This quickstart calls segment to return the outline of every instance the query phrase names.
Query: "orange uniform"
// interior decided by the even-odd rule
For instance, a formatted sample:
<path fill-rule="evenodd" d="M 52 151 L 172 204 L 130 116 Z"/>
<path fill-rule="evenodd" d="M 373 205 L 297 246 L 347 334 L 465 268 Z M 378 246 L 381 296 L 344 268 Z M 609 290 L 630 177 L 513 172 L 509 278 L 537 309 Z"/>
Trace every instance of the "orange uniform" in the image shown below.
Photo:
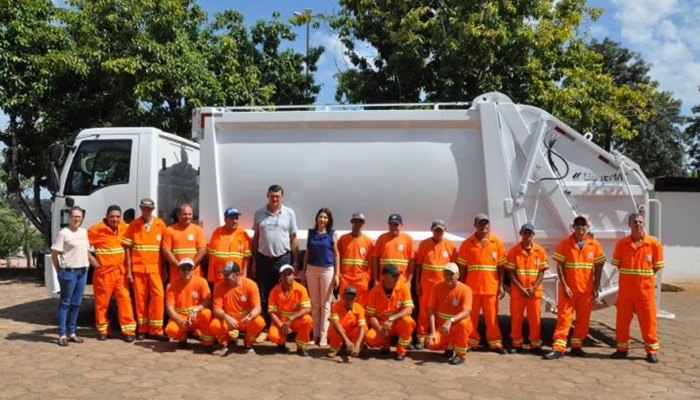
<path fill-rule="evenodd" d="M 340 278 L 339 293 L 343 293 L 346 286 L 354 286 L 357 290 L 357 294 L 356 301 L 363 306 L 366 305 L 369 292 L 369 287 L 372 273 L 370 268 L 371 258 L 373 250 L 373 243 L 369 236 L 362 234 L 354 238 L 350 232 L 340 237 L 337 244 L 340 260 Z"/>
<path fill-rule="evenodd" d="M 522 328 L 525 309 L 527 313 L 529 331 L 530 349 L 535 349 L 541 347 L 541 311 L 542 289 L 541 281 L 532 297 L 526 297 L 517 286 L 515 282 L 511 282 L 510 294 L 511 332 L 512 343 L 514 348 L 523 348 Z M 515 272 L 516 278 L 523 288 L 533 287 L 537 281 L 538 275 L 549 268 L 547 256 L 545 249 L 536 243 L 532 243 L 529 251 L 525 250 L 520 242 L 508 251 L 507 262 L 504 267 L 506 270 Z"/>
<path fill-rule="evenodd" d="M 379 274 L 385 265 L 392 264 L 396 266 L 401 272 L 401 280 L 405 282 L 407 277 L 407 270 L 410 262 L 414 256 L 413 239 L 407 234 L 401 231 L 397 236 L 393 236 L 390 232 L 386 232 L 379 236 L 374 247 L 372 257 L 379 257 Z M 381 275 L 378 279 L 382 281 Z"/>
<path fill-rule="evenodd" d="M 167 288 L 166 293 L 166 306 L 173 307 L 179 315 L 181 319 L 187 319 L 189 315 L 195 308 L 204 303 L 206 299 L 211 297 L 210 291 L 207 281 L 203 278 L 194 276 L 189 282 L 183 282 L 179 279 L 170 283 Z M 194 322 L 191 326 L 184 327 L 171 319 L 166 326 L 165 331 L 168 336 L 176 340 L 181 340 L 186 338 L 187 332 L 194 330 L 201 330 L 202 345 L 212 345 L 214 339 L 209 330 L 212 314 L 211 309 L 205 308 L 198 312 Z"/>
<path fill-rule="evenodd" d="M 223 280 L 223 275 L 220 271 L 228 261 L 236 262 L 241 268 L 241 274 L 247 277 L 247 264 L 243 261 L 252 257 L 251 243 L 251 239 L 244 229 L 240 227 L 230 233 L 226 233 L 226 227 L 218 227 L 212 234 L 207 249 L 209 260 L 207 278 L 209 282 L 216 283 Z"/>
<path fill-rule="evenodd" d="M 203 228 L 191 222 L 184 230 L 177 223 L 168 226 L 163 237 L 162 244 L 162 248 L 171 252 L 179 262 L 184 258 L 189 258 L 194 259 L 199 249 L 206 248 L 207 245 Z M 169 271 L 169 281 L 172 282 L 179 280 L 180 274 L 178 269 L 179 265 L 171 263 Z M 201 277 L 201 269 L 199 265 L 195 265 L 194 276 Z"/>
<path fill-rule="evenodd" d="M 95 308 L 95 318 L 96 328 L 99 334 L 108 334 L 110 329 L 107 311 L 113 293 L 117 301 L 119 321 L 123 335 L 134 335 L 136 327 L 136 322 L 133 317 L 133 310 L 128 285 L 125 274 L 125 251 L 121 244 L 127 225 L 121 220 L 116 231 L 109 227 L 103 219 L 89 228 L 88 233 L 89 242 L 94 248 L 96 257 L 101 267 L 94 269 L 93 284 Z"/>
<path fill-rule="evenodd" d="M 574 310 L 576 314 L 576 323 L 571 340 L 571 348 L 579 348 L 583 346 L 583 341 L 588 334 L 593 301 L 592 295 L 595 284 L 594 279 L 595 265 L 603 264 L 606 258 L 601 245 L 598 241 L 587 235 L 580 248 L 573 234 L 559 243 L 553 256 L 556 261 L 563 265 L 563 275 L 573 295 L 570 299 L 564 292 L 563 282 L 560 284 L 557 309 L 557 319 L 552 348 L 559 352 L 564 352 L 566 348 L 567 337 L 571 326 Z"/>
<path fill-rule="evenodd" d="M 450 328 L 449 333 L 445 335 L 440 331 L 440 327 L 448 320 L 461 312 L 471 310 L 472 304 L 472 291 L 468 286 L 461 282 L 457 282 L 456 286 L 450 287 L 444 281 L 434 285 L 429 306 L 435 317 L 435 340 L 428 343 L 428 348 L 434 350 L 444 350 L 449 348 L 453 348 L 456 355 L 462 358 L 466 358 L 469 337 L 473 328 L 472 322 L 469 317 L 460 320 L 452 324 Z"/>
<path fill-rule="evenodd" d="M 261 315 L 245 323 L 241 323 L 241 320 L 251 313 L 255 307 L 261 305 L 261 301 L 257 284 L 252 280 L 245 277 L 241 277 L 241 284 L 236 288 L 224 281 L 218 282 L 214 288 L 213 309 L 222 309 L 224 312 L 238 321 L 239 325 L 237 329 L 232 329 L 228 324 L 225 319 L 214 317 L 211 322 L 210 327 L 210 331 L 218 340 L 220 344 L 224 344 L 231 340 L 236 341 L 241 331 L 247 333 L 244 340 L 246 346 L 251 346 L 265 326 L 265 322 Z"/>
<path fill-rule="evenodd" d="M 450 262 L 454 262 L 456 257 L 456 246 L 451 240 L 444 238 L 441 241 L 437 242 L 431 237 L 420 242 L 415 258 L 420 277 L 420 289 L 418 314 L 417 338 L 419 343 L 424 342 L 428 335 L 430 322 L 429 307 L 433 287 L 438 283 L 443 282 L 443 269 L 446 264 Z"/>
<path fill-rule="evenodd" d="M 367 317 L 376 317 L 381 326 L 388 318 L 405 308 L 414 309 L 414 304 L 411 295 L 409 286 L 405 282 L 398 281 L 388 296 L 382 284 L 373 287 L 370 292 L 367 307 L 366 306 Z M 369 329 L 366 338 L 366 342 L 373 347 L 381 347 L 388 349 L 390 345 L 389 337 L 398 336 L 398 340 L 396 351 L 397 355 L 405 355 L 407 346 L 410 345 L 412 334 L 416 324 L 411 316 L 407 315 L 399 319 L 394 320 L 389 334 L 386 338 L 382 338 L 378 331 L 373 328 Z"/>
<path fill-rule="evenodd" d="M 159 335 L 163 335 L 164 301 L 164 290 L 161 272 L 161 257 L 160 246 L 166 227 L 165 222 L 154 216 L 150 224 L 146 224 L 142 218 L 135 219 L 127 228 L 121 243 L 123 247 L 130 248 L 135 306 L 138 326 L 138 332 Z"/>
<path fill-rule="evenodd" d="M 645 343 L 645 349 L 647 353 L 657 353 L 659 349 L 659 343 L 657 333 L 655 294 L 655 274 L 659 269 L 664 268 L 663 249 L 659 241 L 652 236 L 646 235 L 639 244 L 635 244 L 630 235 L 616 242 L 611 263 L 619 269 L 619 289 L 617 303 L 616 334 L 617 350 L 627 352 L 630 348 L 630 325 L 634 314 L 637 314 L 643 339 Z"/>
<path fill-rule="evenodd" d="M 478 331 L 479 327 L 479 314 L 482 308 L 484 320 L 486 327 L 486 336 L 490 349 L 499 349 L 503 347 L 497 318 L 498 312 L 499 267 L 503 267 L 506 262 L 506 256 L 505 247 L 500 239 L 490 233 L 484 245 L 473 235 L 466 239 L 460 246 L 457 256 L 456 263 L 462 267 L 466 267 L 465 283 L 469 286 L 473 294 L 473 305 L 470 318 L 475 325 L 469 341 L 472 348 L 478 348 L 481 339 Z"/>
<path fill-rule="evenodd" d="M 287 295 L 285 295 L 281 284 L 276 285 L 271 292 L 268 303 L 268 312 L 271 314 L 276 314 L 279 320 L 283 323 L 287 321 L 289 317 L 297 313 L 303 308 L 311 309 L 311 302 L 307 291 L 305 287 L 295 281 Z M 291 324 L 291 331 L 297 332 L 296 343 L 298 349 L 303 349 L 307 347 L 310 340 L 311 331 L 313 326 L 313 319 L 308 313 L 294 320 Z M 271 342 L 281 345 L 286 344 L 286 339 L 275 324 L 271 324 L 268 333 L 268 337 Z"/>
<path fill-rule="evenodd" d="M 356 301 L 351 309 L 347 309 L 345 299 L 340 299 L 334 303 L 331 309 L 330 321 L 336 321 L 340 324 L 348 338 L 355 344 L 357 340 L 362 326 L 366 327 L 365 311 L 363 307 Z M 331 352 L 337 352 L 341 347 L 343 343 L 342 337 L 332 325 L 328 332 L 328 339 Z"/>

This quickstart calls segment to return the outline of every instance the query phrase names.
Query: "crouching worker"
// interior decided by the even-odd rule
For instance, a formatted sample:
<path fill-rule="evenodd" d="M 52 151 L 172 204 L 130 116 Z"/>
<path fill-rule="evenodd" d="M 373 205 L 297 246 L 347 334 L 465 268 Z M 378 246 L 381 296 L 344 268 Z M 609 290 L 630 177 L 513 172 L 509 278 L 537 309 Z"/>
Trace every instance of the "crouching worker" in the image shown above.
<path fill-rule="evenodd" d="M 268 334 L 268 339 L 277 345 L 277 352 L 287 352 L 286 342 L 288 333 L 296 332 L 296 354 L 305 357 L 309 356 L 306 348 L 310 340 L 310 336 L 313 325 L 313 320 L 310 314 L 311 310 L 311 302 L 306 288 L 294 280 L 294 268 L 290 265 L 283 265 L 279 272 L 279 283 L 272 289 L 268 303 L 268 311 L 271 321 Z"/>
<path fill-rule="evenodd" d="M 212 314 L 210 309 L 212 301 L 208 283 L 204 278 L 194 276 L 195 265 L 191 258 L 183 258 L 179 263 L 178 269 L 179 273 L 178 280 L 171 282 L 168 286 L 166 292 L 166 311 L 170 319 L 165 329 L 166 334 L 171 338 L 177 340 L 179 348 L 187 348 L 187 333 L 196 329 L 201 331 L 200 337 L 205 351 L 209 353 L 213 352 L 213 337 L 208 333 Z"/>
<path fill-rule="evenodd" d="M 328 337 L 330 346 L 330 351 L 327 356 L 331 358 L 336 356 L 343 344 L 345 345 L 347 354 L 352 357 L 357 357 L 360 353 L 367 329 L 364 309 L 360 304 L 356 302 L 357 294 L 357 289 L 353 286 L 346 286 L 343 291 L 343 299 L 335 302 L 332 307 L 330 316 L 331 328 L 328 333 Z"/>
<path fill-rule="evenodd" d="M 233 349 L 237 342 L 240 331 L 245 333 L 244 344 L 246 352 L 252 352 L 254 341 L 264 328 L 265 322 L 261 315 L 261 302 L 257 284 L 244 276 L 238 263 L 229 260 L 221 271 L 224 280 L 216 283 L 214 290 L 213 309 L 214 317 L 211 322 L 210 327 L 211 332 L 221 345 L 226 345 L 229 349 Z"/>

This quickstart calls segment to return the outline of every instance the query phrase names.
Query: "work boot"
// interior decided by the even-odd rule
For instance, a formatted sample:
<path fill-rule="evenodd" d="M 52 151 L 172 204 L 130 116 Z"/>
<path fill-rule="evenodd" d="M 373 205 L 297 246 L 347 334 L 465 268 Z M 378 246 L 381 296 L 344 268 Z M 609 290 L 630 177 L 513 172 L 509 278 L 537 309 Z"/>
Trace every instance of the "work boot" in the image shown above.
<path fill-rule="evenodd" d="M 136 335 L 136 340 L 141 341 L 141 340 L 145 340 L 146 336 L 146 333 L 140 332 L 139 331 Z"/>
<path fill-rule="evenodd" d="M 448 363 L 451 365 L 459 365 L 464 364 L 465 360 L 465 359 L 458 356 L 456 356 L 451 359 L 450 359 Z"/>
<path fill-rule="evenodd" d="M 414 349 L 417 350 L 422 350 L 426 347 L 425 346 L 424 342 L 419 342 L 415 344 Z"/>
<path fill-rule="evenodd" d="M 178 341 L 178 348 L 181 349 L 186 349 L 188 345 L 186 338 L 185 340 L 182 340 Z"/>
<path fill-rule="evenodd" d="M 163 334 L 153 335 L 149 334 L 148 337 L 149 339 L 158 341 L 163 342 L 168 342 L 170 338 L 167 335 Z"/>
<path fill-rule="evenodd" d="M 585 358 L 589 358 L 589 354 L 585 352 L 582 348 L 578 347 L 579 348 L 572 348 L 570 351 L 570 355 L 574 357 Z"/>
<path fill-rule="evenodd" d="M 126 343 L 130 343 L 134 342 L 135 338 L 135 336 L 133 335 L 126 335 L 124 336 L 124 340 Z"/>
<path fill-rule="evenodd" d="M 616 350 L 611 356 L 612 359 L 623 359 L 627 358 L 628 354 L 626 351 L 624 351 Z"/>
<path fill-rule="evenodd" d="M 450 359 L 451 359 L 456 356 L 455 355 L 453 350 L 445 350 L 443 354 L 443 357 Z"/>
<path fill-rule="evenodd" d="M 553 360 L 557 359 L 564 358 L 564 352 L 561 352 L 556 350 L 552 350 L 552 351 L 544 355 L 542 358 L 548 360 Z"/>
<path fill-rule="evenodd" d="M 394 360 L 399 361 L 404 361 L 405 359 L 405 355 L 396 353 L 394 357 Z"/>
<path fill-rule="evenodd" d="M 286 353 L 288 352 L 288 348 L 283 344 L 278 344 L 276 347 L 276 352 L 281 353 Z"/>
<path fill-rule="evenodd" d="M 208 354 L 213 354 L 216 350 L 216 348 L 212 345 L 204 345 L 203 348 L 204 352 Z"/>
<path fill-rule="evenodd" d="M 302 357 L 308 357 L 309 355 L 308 351 L 304 348 L 299 348 L 296 350 L 296 354 Z"/>
<path fill-rule="evenodd" d="M 108 336 L 107 334 L 98 334 L 97 339 L 99 341 L 103 341 L 107 340 Z"/>
<path fill-rule="evenodd" d="M 497 354 L 502 355 L 507 355 L 508 353 L 508 351 L 504 348 L 500 347 L 502 348 L 497 348 L 490 350 Z"/>
<path fill-rule="evenodd" d="M 656 354 L 654 353 L 648 353 L 646 357 L 646 361 L 649 363 L 655 364 L 659 362 L 659 360 Z"/>
<path fill-rule="evenodd" d="M 522 353 L 523 349 L 520 347 L 511 347 L 508 352 L 511 354 L 518 354 Z"/>

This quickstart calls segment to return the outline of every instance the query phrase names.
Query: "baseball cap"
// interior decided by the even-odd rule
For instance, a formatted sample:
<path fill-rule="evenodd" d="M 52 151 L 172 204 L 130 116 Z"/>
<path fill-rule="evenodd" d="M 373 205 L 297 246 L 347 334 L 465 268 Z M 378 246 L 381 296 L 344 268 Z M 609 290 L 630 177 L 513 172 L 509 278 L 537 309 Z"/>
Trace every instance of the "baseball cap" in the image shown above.
<path fill-rule="evenodd" d="M 184 258 L 180 260 L 179 264 L 179 268 L 184 268 L 188 266 L 193 268 L 194 267 L 194 263 L 192 259 L 190 258 Z"/>
<path fill-rule="evenodd" d="M 402 218 L 400 214 L 391 214 L 388 219 L 388 222 L 389 224 L 394 223 L 402 224 L 403 223 Z"/>
<path fill-rule="evenodd" d="M 387 274 L 391 275 L 395 277 L 401 274 L 400 270 L 394 265 L 392 264 L 386 264 L 382 269 L 382 275 Z"/>
<path fill-rule="evenodd" d="M 343 292 L 344 295 L 349 295 L 347 294 L 353 295 L 357 295 L 357 289 L 353 286 L 346 286 Z"/>
<path fill-rule="evenodd" d="M 528 230 L 534 233 L 535 231 L 535 229 L 534 224 L 528 221 L 522 225 L 520 231 L 527 230 Z"/>
<path fill-rule="evenodd" d="M 478 223 L 481 221 L 489 221 L 490 223 L 490 219 L 488 215 L 484 213 L 480 213 L 476 215 L 474 219 L 474 223 Z"/>
<path fill-rule="evenodd" d="M 144 198 L 140 200 L 139 207 L 151 208 L 155 208 L 155 203 L 153 199 L 149 198 Z"/>
<path fill-rule="evenodd" d="M 288 270 L 294 272 L 294 268 L 292 265 L 286 264 L 282 266 L 279 271 L 279 274 L 281 274 Z"/>
<path fill-rule="evenodd" d="M 434 220 L 431 225 L 431 231 L 435 230 L 435 229 L 439 228 L 443 230 L 446 230 L 446 224 L 443 220 L 439 219 L 435 220 Z"/>
<path fill-rule="evenodd" d="M 363 213 L 359 212 L 354 212 L 351 217 L 351 222 L 354 220 L 360 220 L 365 221 L 365 217 Z"/>
<path fill-rule="evenodd" d="M 578 215 L 574 218 L 573 223 L 573 225 L 576 225 L 578 223 L 583 222 L 587 227 L 589 224 L 589 222 L 587 217 L 583 215 Z"/>
<path fill-rule="evenodd" d="M 454 274 L 459 272 L 459 268 L 458 267 L 455 263 L 451 262 L 447 264 L 446 264 L 443 269 L 445 271 L 449 271 L 453 273 Z"/>
<path fill-rule="evenodd" d="M 228 217 L 236 215 L 241 215 L 241 214 L 237 208 L 233 207 L 228 207 L 224 212 L 224 217 Z"/>
<path fill-rule="evenodd" d="M 219 270 L 222 274 L 227 275 L 235 272 L 236 273 L 240 273 L 240 267 L 238 263 L 231 261 L 227 261 L 223 269 Z"/>

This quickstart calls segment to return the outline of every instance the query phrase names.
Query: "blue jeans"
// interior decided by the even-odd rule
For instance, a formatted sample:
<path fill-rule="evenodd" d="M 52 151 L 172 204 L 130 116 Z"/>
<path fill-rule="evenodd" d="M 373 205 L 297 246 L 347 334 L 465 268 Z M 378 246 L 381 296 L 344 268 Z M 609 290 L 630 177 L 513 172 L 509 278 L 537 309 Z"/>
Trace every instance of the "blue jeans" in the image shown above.
<path fill-rule="evenodd" d="M 60 300 L 58 310 L 58 326 L 59 336 L 75 333 L 76 329 L 78 314 L 82 299 L 87 280 L 88 273 L 86 268 L 67 270 L 60 268 L 58 272 L 58 279 L 60 287 Z M 65 328 L 68 323 L 68 329 Z"/>

